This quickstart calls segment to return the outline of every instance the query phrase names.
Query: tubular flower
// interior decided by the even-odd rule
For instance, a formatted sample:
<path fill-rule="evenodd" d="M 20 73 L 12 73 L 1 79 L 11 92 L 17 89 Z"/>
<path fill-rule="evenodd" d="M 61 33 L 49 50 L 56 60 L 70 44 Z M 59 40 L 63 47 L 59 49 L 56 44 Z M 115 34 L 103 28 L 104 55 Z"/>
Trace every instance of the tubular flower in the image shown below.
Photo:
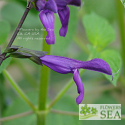
<path fill-rule="evenodd" d="M 41 21 L 47 32 L 47 35 L 45 41 L 46 39 L 47 44 L 53 44 L 55 43 L 54 26 L 55 19 L 54 17 L 54 13 L 58 13 L 62 26 L 59 32 L 60 36 L 61 36 L 65 37 L 67 32 L 69 19 L 70 13 L 69 7 L 66 5 L 71 5 L 80 6 L 81 4 L 81 0 L 37 0 L 36 2 L 36 6 L 39 12 L 39 17 Z"/>
<path fill-rule="evenodd" d="M 70 5 L 81 6 L 81 0 L 55 0 L 58 8 L 58 12 L 60 20 L 62 24 L 62 26 L 59 32 L 60 36 L 61 36 L 65 37 L 67 32 L 69 20 L 70 12 L 69 7 L 66 5 Z"/>
<path fill-rule="evenodd" d="M 48 45 L 49 44 L 54 44 L 55 42 L 54 27 L 54 22 L 55 20 L 54 13 L 57 13 L 57 6 L 54 0 L 47 0 L 49 1 L 43 0 L 37 0 L 36 5 L 37 8 L 39 12 L 39 17 L 41 21 L 47 32 L 47 35 L 45 39 Z"/>
<path fill-rule="evenodd" d="M 108 63 L 101 59 L 97 58 L 93 59 L 89 61 L 81 61 L 69 58 L 59 56 L 47 55 L 46 56 L 47 52 L 41 51 L 37 51 L 24 48 L 20 46 L 11 46 L 4 51 L 5 53 L 9 53 L 9 57 L 22 58 L 28 58 L 32 61 L 39 65 L 45 64 L 43 65 L 45 65 L 51 69 L 59 73 L 64 74 L 71 73 L 73 74 L 73 78 L 76 84 L 79 95 L 76 99 L 77 104 L 80 104 L 82 101 L 84 97 L 84 87 L 79 74 L 79 70 L 80 68 L 88 70 L 91 70 L 103 73 L 108 75 L 112 75 L 113 76 L 110 66 L 109 67 Z"/>
<path fill-rule="evenodd" d="M 79 70 L 80 68 L 88 70 L 91 70 L 103 73 L 108 75 L 112 75 L 112 72 L 110 67 L 107 62 L 106 62 L 103 60 L 98 58 L 90 60 L 91 61 L 85 61 L 85 62 L 69 58 L 57 56 L 50 55 L 47 55 L 40 57 L 41 62 L 48 67 L 53 70 L 59 73 L 64 74 L 71 73 L 73 74 L 73 78 L 76 84 L 78 93 L 79 95 L 76 99 L 76 103 L 79 104 L 81 103 L 84 97 L 84 87 L 79 74 Z"/>

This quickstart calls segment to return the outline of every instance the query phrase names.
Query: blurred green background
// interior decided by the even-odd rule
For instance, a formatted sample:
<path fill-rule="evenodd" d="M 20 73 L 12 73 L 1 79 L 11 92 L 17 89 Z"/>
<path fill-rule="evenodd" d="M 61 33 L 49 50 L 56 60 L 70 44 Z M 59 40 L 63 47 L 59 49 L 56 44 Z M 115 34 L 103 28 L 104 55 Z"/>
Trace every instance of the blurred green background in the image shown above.
<path fill-rule="evenodd" d="M 87 60 L 89 51 L 92 51 L 91 47 L 87 47 L 90 43 L 86 34 L 85 27 L 82 22 L 82 18 L 88 14 L 90 14 L 93 12 L 106 20 L 110 23 L 114 29 L 116 34 L 115 37 L 114 42 L 108 44 L 106 48 L 110 49 L 114 49 L 116 51 L 121 52 L 120 37 L 118 27 L 117 18 L 117 11 L 116 0 L 84 0 L 84 4 L 80 9 L 70 5 L 70 16 L 69 27 L 67 35 L 65 38 L 59 37 L 59 30 L 61 26 L 60 20 L 55 13 L 55 34 L 56 38 L 55 45 L 52 45 L 52 55 L 63 56 L 80 60 L 85 61 Z M 105 78 L 103 74 L 90 71 L 86 71 L 81 77 L 84 85 L 85 91 L 85 96 L 82 103 L 85 104 L 122 104 L 122 114 L 125 114 L 125 80 L 122 81 L 122 67 L 121 70 L 121 74 L 117 82 L 116 87 L 109 81 Z M 11 75 L 23 90 L 29 97 L 33 103 L 37 105 L 38 101 L 38 89 L 40 70 L 41 67 L 26 59 L 12 59 L 7 69 Z M 28 106 L 13 90 L 6 79 L 4 78 L 3 74 L 0 74 L 0 117 L 4 117 L 25 112 L 31 110 Z M 0 46 L 4 50 L 13 33 L 21 18 L 26 6 L 26 1 L 20 0 L 0 0 L 0 21 L 2 20 L 5 24 L 6 27 L 3 27 L 3 31 L 5 28 L 9 34 L 7 37 L 5 35 L 5 43 Z M 75 116 L 67 116 L 53 113 L 49 113 L 47 117 L 47 125 L 53 125 L 57 124 L 62 125 L 70 125 L 68 124 L 77 125 L 88 125 L 92 124 L 94 125 L 98 124 L 123 125 L 125 121 L 124 120 L 118 121 L 79 121 L 79 117 Z M 56 96 L 56 95 L 63 87 L 72 77 L 72 74 L 65 74 L 65 75 L 57 73 L 51 70 L 51 74 L 50 78 L 48 94 L 48 102 Z M 75 101 L 76 97 L 78 96 L 75 83 L 73 85 L 53 108 L 58 110 L 78 112 L 78 106 Z M 22 27 L 24 29 L 39 29 L 39 35 L 31 35 L 28 37 L 37 38 L 41 38 L 42 34 L 42 24 L 38 16 L 38 11 L 32 9 L 28 15 Z M 22 47 L 37 50 L 41 50 L 42 46 L 42 40 L 33 40 L 19 39 L 19 37 L 26 38 L 29 36 L 23 34 L 21 37 L 21 30 L 19 34 L 15 40 L 14 45 L 24 46 Z M 21 124 L 30 125 L 36 125 L 36 119 L 35 115 L 29 115 L 21 118 L 9 121 L 1 122 L 0 125 L 23 125 Z M 93 22 L 93 20 L 90 21 Z"/>

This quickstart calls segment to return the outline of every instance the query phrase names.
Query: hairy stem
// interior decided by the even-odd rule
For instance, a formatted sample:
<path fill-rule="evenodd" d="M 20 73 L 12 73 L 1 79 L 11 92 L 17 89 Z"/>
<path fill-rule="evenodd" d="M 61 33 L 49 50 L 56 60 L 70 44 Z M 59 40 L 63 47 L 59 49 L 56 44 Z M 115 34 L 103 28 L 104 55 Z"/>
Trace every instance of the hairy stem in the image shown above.
<path fill-rule="evenodd" d="M 3 70 L 3 73 L 6 77 L 10 83 L 11 85 L 14 89 L 22 98 L 32 109 L 34 111 L 36 111 L 36 109 L 32 103 L 31 103 L 29 99 L 25 94 L 14 80 L 6 70 Z"/>

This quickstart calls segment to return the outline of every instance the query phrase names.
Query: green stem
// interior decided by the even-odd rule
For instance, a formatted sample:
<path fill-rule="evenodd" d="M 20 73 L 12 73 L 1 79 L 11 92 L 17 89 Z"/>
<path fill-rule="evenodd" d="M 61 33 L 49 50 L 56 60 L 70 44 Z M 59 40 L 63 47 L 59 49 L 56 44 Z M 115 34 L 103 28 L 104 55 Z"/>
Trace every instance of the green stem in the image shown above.
<path fill-rule="evenodd" d="M 38 114 L 37 112 L 37 125 L 45 125 L 46 123 L 46 114 L 44 113 L 39 112 Z"/>
<path fill-rule="evenodd" d="M 50 71 L 48 67 L 44 66 L 42 66 L 41 69 L 40 81 L 39 94 L 39 108 L 38 106 L 40 112 L 41 111 L 46 109 L 46 105 L 47 93 L 48 87 L 49 77 Z M 41 50 L 46 51 L 47 51 L 50 56 L 51 49 L 51 46 L 49 45 L 47 45 L 46 41 L 43 41 L 43 49 Z M 46 31 L 44 31 L 44 36 L 46 36 Z"/>
<path fill-rule="evenodd" d="M 119 28 L 120 32 L 121 41 L 121 45 L 122 51 L 121 49 L 122 53 L 123 65 L 123 70 L 125 75 L 125 55 L 124 57 L 125 49 L 125 31 L 124 18 L 124 8 L 120 0 L 116 0 L 117 11 L 118 21 Z"/>
<path fill-rule="evenodd" d="M 10 75 L 6 70 L 3 70 L 3 73 L 6 77 L 14 89 L 15 91 L 16 89 L 16 91 L 22 98 L 32 109 L 34 112 L 36 110 L 34 106 L 30 101 L 29 99 L 21 89 L 18 85 L 13 79 Z"/>
<path fill-rule="evenodd" d="M 39 92 L 39 98 L 38 111 L 42 112 L 40 111 L 43 111 L 43 113 L 46 109 L 47 93 L 48 91 L 48 86 L 50 74 L 50 69 L 48 67 L 44 66 L 42 66 L 41 69 L 40 81 Z M 39 113 L 37 115 L 37 125 L 45 125 L 46 114 L 42 113 L 43 114 Z M 46 43 L 45 39 L 43 41 L 42 51 L 47 51 L 49 55 L 51 52 L 51 46 Z M 44 38 L 46 37 L 47 33 L 48 32 L 44 31 L 43 38 Z"/>
<path fill-rule="evenodd" d="M 75 81 L 71 78 L 70 80 L 66 85 L 57 95 L 54 99 L 49 105 L 49 106 L 47 107 L 49 111 L 57 101 L 61 98 L 72 85 L 74 82 Z M 79 73 L 81 75 L 84 73 L 85 69 L 81 69 Z M 88 59 L 89 61 L 92 57 L 91 53 L 90 56 L 89 55 Z"/>

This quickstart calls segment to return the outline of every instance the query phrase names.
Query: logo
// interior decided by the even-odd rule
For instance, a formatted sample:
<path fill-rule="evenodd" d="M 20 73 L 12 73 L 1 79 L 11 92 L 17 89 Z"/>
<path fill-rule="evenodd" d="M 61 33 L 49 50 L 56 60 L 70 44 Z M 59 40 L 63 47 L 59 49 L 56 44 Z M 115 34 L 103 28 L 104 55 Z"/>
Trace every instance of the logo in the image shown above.
<path fill-rule="evenodd" d="M 121 120 L 121 104 L 79 104 L 79 120 Z"/>

